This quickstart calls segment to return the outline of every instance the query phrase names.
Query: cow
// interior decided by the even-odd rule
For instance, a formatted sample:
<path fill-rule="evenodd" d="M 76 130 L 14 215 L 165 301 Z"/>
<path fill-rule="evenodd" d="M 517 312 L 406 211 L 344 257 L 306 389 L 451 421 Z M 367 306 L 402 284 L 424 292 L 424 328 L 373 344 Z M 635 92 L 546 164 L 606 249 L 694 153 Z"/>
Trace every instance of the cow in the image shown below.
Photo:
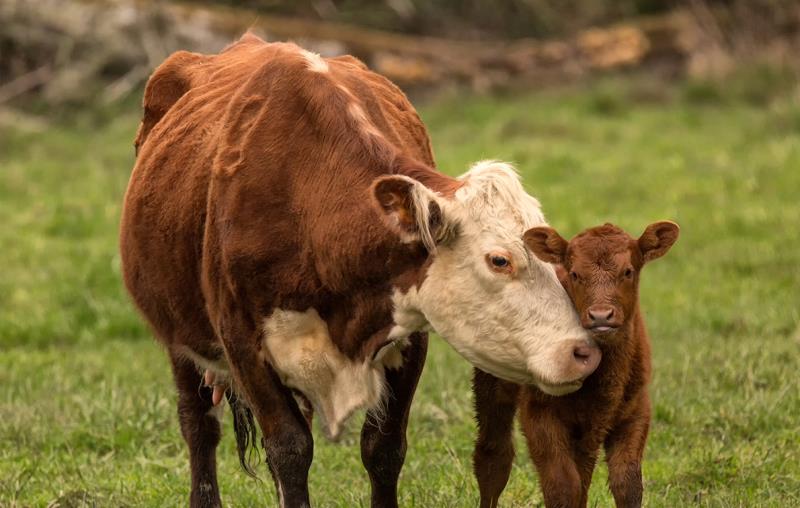
<path fill-rule="evenodd" d="M 281 506 L 309 506 L 308 472 L 313 452 L 311 418 L 316 412 L 325 436 L 335 440 L 352 413 L 367 410 L 361 433 L 361 456 L 370 478 L 372 506 L 397 506 L 397 482 L 406 452 L 406 428 L 410 404 L 425 360 L 428 330 L 435 330 L 470 363 L 501 378 L 536 385 L 550 394 L 577 390 L 590 371 L 580 355 L 599 356 L 599 351 L 582 327 L 551 265 L 535 259 L 524 247 L 522 232 L 545 223 L 539 203 L 525 192 L 512 166 L 497 162 L 479 162 L 458 179 L 436 171 L 427 131 L 402 91 L 352 57 L 323 58 L 290 43 L 267 43 L 249 34 L 214 56 L 177 51 L 155 70 L 144 89 L 144 114 L 135 141 L 137 157 L 125 196 L 120 230 L 120 248 L 125 287 L 169 356 L 178 396 L 179 420 L 191 467 L 191 507 L 221 505 L 215 466 L 223 392 L 231 406 L 240 462 L 250 472 L 249 454 L 258 428 Z"/>
<path fill-rule="evenodd" d="M 638 302 L 638 285 L 643 264 L 665 255 L 677 239 L 680 228 L 673 222 L 661 221 L 650 225 L 637 240 L 615 225 L 607 224 L 586 230 L 567 242 L 551 227 L 534 227 L 524 234 L 525 243 L 539 259 L 557 265 L 559 275 L 578 312 L 583 326 L 592 333 L 602 352 L 602 362 L 580 389 L 562 397 L 554 397 L 534 386 L 522 386 L 499 379 L 476 368 L 473 380 L 474 396 L 479 430 L 473 457 L 474 470 L 479 484 L 482 508 L 495 507 L 508 479 L 513 457 L 512 430 L 514 415 L 519 406 L 519 418 L 531 457 L 539 476 L 545 506 L 566 508 L 585 507 L 593 471 L 601 445 L 605 447 L 610 489 L 618 507 L 641 507 L 643 489 L 641 464 L 650 422 L 650 403 L 647 388 L 651 372 L 650 343 Z"/>

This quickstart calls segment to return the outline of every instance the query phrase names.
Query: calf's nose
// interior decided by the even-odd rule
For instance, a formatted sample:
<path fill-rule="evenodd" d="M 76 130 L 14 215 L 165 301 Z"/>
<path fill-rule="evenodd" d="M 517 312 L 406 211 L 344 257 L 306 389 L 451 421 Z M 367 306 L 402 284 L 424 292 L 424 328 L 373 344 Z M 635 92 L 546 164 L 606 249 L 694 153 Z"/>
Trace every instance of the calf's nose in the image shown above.
<path fill-rule="evenodd" d="M 614 312 L 613 308 L 610 306 L 604 306 L 596 305 L 589 308 L 588 312 L 590 319 L 594 322 L 608 322 L 613 318 Z"/>
<path fill-rule="evenodd" d="M 595 344 L 583 344 L 575 347 L 573 351 L 573 358 L 577 365 L 577 369 L 582 379 L 586 378 L 596 370 L 599 365 L 602 355 L 600 350 Z"/>

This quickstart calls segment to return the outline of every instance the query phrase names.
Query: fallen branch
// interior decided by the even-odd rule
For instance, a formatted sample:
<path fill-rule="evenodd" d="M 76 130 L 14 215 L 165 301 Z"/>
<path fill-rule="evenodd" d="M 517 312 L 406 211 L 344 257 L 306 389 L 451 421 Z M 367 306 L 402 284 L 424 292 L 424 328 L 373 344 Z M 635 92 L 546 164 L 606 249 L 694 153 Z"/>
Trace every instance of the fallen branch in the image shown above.
<path fill-rule="evenodd" d="M 35 70 L 19 76 L 11 81 L 0 87 L 0 104 L 8 101 L 33 89 L 46 83 L 52 77 L 53 73 L 52 69 L 50 65 L 45 65 Z"/>

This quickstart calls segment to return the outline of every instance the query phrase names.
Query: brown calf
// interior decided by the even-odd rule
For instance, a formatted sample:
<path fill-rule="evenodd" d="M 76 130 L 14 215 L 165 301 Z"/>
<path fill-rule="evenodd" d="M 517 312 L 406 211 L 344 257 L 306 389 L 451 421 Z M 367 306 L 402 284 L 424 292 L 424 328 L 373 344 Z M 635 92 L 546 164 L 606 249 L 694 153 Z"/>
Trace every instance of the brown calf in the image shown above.
<path fill-rule="evenodd" d="M 650 376 L 650 344 L 638 303 L 639 274 L 644 264 L 665 254 L 677 239 L 680 228 L 672 222 L 658 222 L 649 226 L 638 240 L 611 224 L 588 229 L 568 242 L 550 227 L 535 227 L 525 233 L 525 243 L 540 259 L 557 265 L 559 276 L 574 304 L 584 327 L 592 332 L 604 355 L 598 369 L 585 380 L 581 390 L 561 397 L 549 396 L 533 386 L 522 386 L 498 379 L 480 370 L 475 369 L 474 388 L 479 433 L 474 454 L 474 466 L 480 489 L 482 507 L 494 507 L 507 482 L 514 453 L 511 435 L 514 415 L 519 404 L 521 426 L 537 471 L 547 507 L 586 507 L 587 495 L 600 446 L 605 446 L 610 488 L 619 507 L 640 506 L 642 501 L 641 463 L 650 421 L 650 404 L 647 388 Z"/>

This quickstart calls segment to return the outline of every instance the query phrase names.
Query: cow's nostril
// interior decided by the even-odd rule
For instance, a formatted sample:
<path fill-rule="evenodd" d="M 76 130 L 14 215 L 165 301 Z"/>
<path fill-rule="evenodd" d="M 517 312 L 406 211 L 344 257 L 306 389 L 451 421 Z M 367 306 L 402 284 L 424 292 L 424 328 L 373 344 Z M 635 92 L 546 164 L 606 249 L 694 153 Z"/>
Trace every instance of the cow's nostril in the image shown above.
<path fill-rule="evenodd" d="M 579 346 L 574 349 L 573 354 L 576 360 L 586 363 L 591 359 L 592 353 L 592 348 L 588 346 Z"/>
<path fill-rule="evenodd" d="M 595 371 L 599 364 L 602 356 L 600 349 L 596 345 L 583 344 L 585 345 L 576 346 L 573 350 L 573 356 L 578 366 L 581 378 L 583 379 Z"/>

